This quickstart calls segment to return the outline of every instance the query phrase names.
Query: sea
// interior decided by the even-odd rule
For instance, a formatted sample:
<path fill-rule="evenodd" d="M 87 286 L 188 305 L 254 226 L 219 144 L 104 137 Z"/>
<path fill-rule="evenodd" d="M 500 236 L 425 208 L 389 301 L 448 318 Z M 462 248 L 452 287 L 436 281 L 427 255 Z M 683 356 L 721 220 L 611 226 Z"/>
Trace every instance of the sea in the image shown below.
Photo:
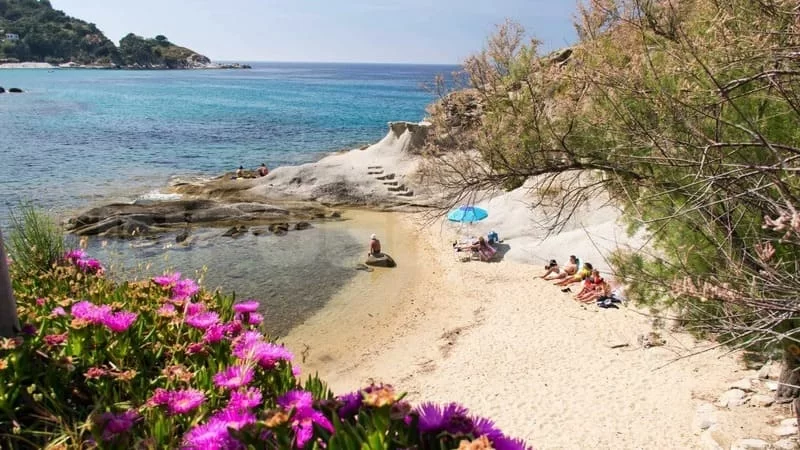
<path fill-rule="evenodd" d="M 213 177 L 241 166 L 254 169 L 264 162 L 269 168 L 313 162 L 331 151 L 355 148 L 377 141 L 387 133 L 387 121 L 418 121 L 424 118 L 426 106 L 436 99 L 432 88 L 437 75 L 448 76 L 460 67 L 437 65 L 293 63 L 250 63 L 252 70 L 131 71 L 77 69 L 26 69 L 0 70 L 0 87 L 24 89 L 24 94 L 0 94 L 0 227 L 9 234 L 10 218 L 21 202 L 30 202 L 59 220 L 94 205 L 162 198 L 164 188 L 173 180 Z M 319 308 L 357 272 L 353 268 L 364 244 L 340 229 L 320 227 L 282 237 L 250 235 L 237 240 L 220 240 L 217 229 L 195 230 L 199 243 L 187 249 L 170 244 L 174 239 L 130 241 L 91 239 L 88 250 L 115 267 L 117 276 L 139 277 L 170 270 L 181 270 L 185 275 L 201 277 L 206 285 L 243 297 L 260 299 L 274 322 L 273 334 L 281 335 Z"/>

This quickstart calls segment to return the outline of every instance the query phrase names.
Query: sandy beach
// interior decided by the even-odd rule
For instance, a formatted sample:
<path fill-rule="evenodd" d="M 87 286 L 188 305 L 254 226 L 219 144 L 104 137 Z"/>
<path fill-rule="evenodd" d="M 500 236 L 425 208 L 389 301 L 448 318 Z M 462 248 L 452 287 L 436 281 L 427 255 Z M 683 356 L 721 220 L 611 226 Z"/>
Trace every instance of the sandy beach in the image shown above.
<path fill-rule="evenodd" d="M 368 236 L 371 231 L 380 235 L 385 250 L 398 260 L 398 268 L 363 273 L 335 297 L 325 309 L 295 329 L 284 340 L 302 358 L 301 367 L 308 373 L 318 372 L 338 394 L 351 391 L 375 381 L 394 384 L 413 401 L 462 402 L 475 413 L 491 417 L 507 433 L 524 438 L 538 449 L 598 448 L 603 449 L 673 449 L 706 448 L 693 421 L 700 403 L 714 402 L 730 383 L 755 373 L 739 362 L 739 355 L 713 349 L 688 359 L 677 358 L 712 347 L 713 343 L 694 340 L 690 335 L 665 329 L 658 330 L 666 345 L 644 348 L 637 340 L 654 330 L 652 317 L 627 305 L 615 310 L 580 304 L 548 282 L 535 278 L 542 271 L 539 267 L 506 259 L 497 263 L 461 262 L 454 257 L 450 242 L 458 231 L 447 224 L 421 222 L 419 217 L 410 214 L 348 211 L 349 221 L 342 223 L 354 234 Z M 759 437 L 767 438 L 767 409 L 747 408 L 722 412 L 717 419 L 732 439 Z M 513 249 L 514 238 L 505 242 Z"/>

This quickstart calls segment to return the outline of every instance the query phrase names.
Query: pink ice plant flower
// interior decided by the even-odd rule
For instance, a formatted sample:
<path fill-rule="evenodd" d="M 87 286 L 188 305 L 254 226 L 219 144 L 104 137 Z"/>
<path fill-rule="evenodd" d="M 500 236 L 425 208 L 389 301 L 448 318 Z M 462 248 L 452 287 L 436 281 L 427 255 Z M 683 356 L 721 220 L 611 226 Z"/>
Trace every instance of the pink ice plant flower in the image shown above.
<path fill-rule="evenodd" d="M 225 338 L 226 331 L 226 327 L 223 325 L 218 323 L 210 326 L 206 329 L 203 341 L 208 344 L 212 344 L 220 342 Z"/>
<path fill-rule="evenodd" d="M 141 418 L 140 414 L 135 410 L 129 410 L 125 412 L 116 414 L 108 412 L 101 415 L 99 421 L 103 428 L 102 439 L 105 441 L 111 441 L 120 435 L 128 432 Z"/>
<path fill-rule="evenodd" d="M 74 317 L 87 321 L 94 324 L 102 324 L 106 316 L 112 313 L 111 307 L 107 305 L 96 305 L 86 300 L 73 304 L 71 308 L 71 312 Z"/>
<path fill-rule="evenodd" d="M 195 281 L 191 279 L 181 279 L 176 282 L 172 289 L 172 299 L 180 301 L 181 300 L 185 300 L 190 298 L 199 291 L 199 288 Z"/>
<path fill-rule="evenodd" d="M 186 316 L 193 316 L 200 313 L 204 312 L 206 310 L 206 306 L 201 303 L 191 303 L 191 302 L 186 304 L 185 308 L 185 312 Z"/>
<path fill-rule="evenodd" d="M 176 315 L 177 313 L 175 306 L 169 303 L 166 303 L 160 307 L 157 311 L 157 314 L 162 317 L 172 317 Z"/>
<path fill-rule="evenodd" d="M 216 386 L 226 389 L 237 389 L 247 385 L 253 381 L 255 373 L 253 368 L 245 365 L 234 365 L 214 375 L 213 379 Z"/>
<path fill-rule="evenodd" d="M 205 399 L 205 395 L 201 391 L 194 389 L 190 389 L 175 391 L 168 391 L 158 388 L 148 401 L 148 405 L 155 406 L 166 406 L 169 415 L 176 415 L 185 414 L 194 410 L 204 403 Z"/>
<path fill-rule="evenodd" d="M 126 311 L 122 311 L 114 313 L 108 314 L 103 318 L 102 324 L 112 331 L 118 333 L 124 332 L 136 321 L 138 314 Z"/>
<path fill-rule="evenodd" d="M 238 312 L 235 316 L 235 319 L 239 321 L 246 321 L 250 325 L 260 325 L 263 321 L 263 316 L 258 313 L 247 313 L 243 314 Z"/>
<path fill-rule="evenodd" d="M 64 258 L 74 263 L 78 261 L 87 257 L 86 252 L 82 249 L 75 249 L 67 252 L 64 256 Z"/>
<path fill-rule="evenodd" d="M 190 326 L 198 329 L 205 330 L 214 325 L 219 324 L 219 315 L 215 312 L 205 312 L 185 317 L 185 323 Z"/>
<path fill-rule="evenodd" d="M 309 441 L 313 438 L 313 428 L 315 424 L 330 432 L 334 431 L 332 424 L 322 413 L 313 408 L 313 399 L 310 392 L 294 390 L 286 393 L 278 399 L 278 403 L 285 411 L 293 411 L 291 418 L 292 428 L 295 434 L 295 448 L 304 448 Z"/>
<path fill-rule="evenodd" d="M 233 391 L 226 407 L 228 409 L 232 409 L 236 410 L 241 409 L 249 409 L 257 407 L 261 404 L 263 397 L 262 392 L 256 388 L 249 388 L 243 391 Z"/>
<path fill-rule="evenodd" d="M 184 436 L 184 440 L 182 448 L 186 450 L 208 450 L 212 449 L 233 450 L 244 449 L 243 445 L 230 435 L 229 429 L 238 430 L 248 425 L 256 422 L 256 416 L 251 412 L 244 410 L 238 410 L 226 409 L 216 413 L 210 418 L 206 424 L 198 425 L 188 431 Z"/>
<path fill-rule="evenodd" d="M 238 338 L 233 350 L 232 354 L 241 360 L 252 362 L 256 362 L 262 367 L 270 369 L 275 367 L 279 361 L 291 361 L 293 357 L 292 353 L 282 346 L 261 340 L 261 335 L 256 332 L 247 332 L 242 337 Z"/>
<path fill-rule="evenodd" d="M 66 312 L 63 307 L 58 306 L 54 308 L 51 312 L 50 316 L 53 317 L 59 317 L 66 316 Z"/>
<path fill-rule="evenodd" d="M 163 287 L 170 287 L 176 284 L 181 277 L 181 273 L 177 272 L 171 274 L 167 274 L 159 276 L 152 278 L 153 282 Z"/>
<path fill-rule="evenodd" d="M 255 300 L 247 300 L 233 305 L 233 310 L 237 313 L 253 313 L 258 311 L 259 303 Z"/>

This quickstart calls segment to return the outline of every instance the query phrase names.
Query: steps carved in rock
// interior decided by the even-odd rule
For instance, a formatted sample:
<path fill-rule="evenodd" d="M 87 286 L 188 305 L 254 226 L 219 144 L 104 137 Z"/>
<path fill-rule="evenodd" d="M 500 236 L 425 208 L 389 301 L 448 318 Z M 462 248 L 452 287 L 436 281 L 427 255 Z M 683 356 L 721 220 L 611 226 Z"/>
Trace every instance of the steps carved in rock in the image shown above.
<path fill-rule="evenodd" d="M 395 174 L 393 173 L 389 173 L 391 174 L 388 174 L 376 177 L 377 180 L 392 180 L 395 178 Z"/>
<path fill-rule="evenodd" d="M 403 185 L 398 185 L 400 186 L 396 186 L 388 187 L 388 191 L 393 192 L 400 192 L 405 191 L 407 190 L 405 186 Z"/>

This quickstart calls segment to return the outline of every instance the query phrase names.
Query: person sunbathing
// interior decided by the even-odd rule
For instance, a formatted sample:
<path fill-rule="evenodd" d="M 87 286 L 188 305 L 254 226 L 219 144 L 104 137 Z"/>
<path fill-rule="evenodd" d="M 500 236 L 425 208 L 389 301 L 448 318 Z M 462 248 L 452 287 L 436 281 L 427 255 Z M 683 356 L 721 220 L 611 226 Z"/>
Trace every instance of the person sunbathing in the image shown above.
<path fill-rule="evenodd" d="M 584 263 L 582 268 L 572 276 L 569 276 L 558 282 L 554 283 L 555 285 L 560 286 L 567 286 L 570 284 L 576 283 L 584 280 L 590 276 L 592 272 L 593 268 L 591 264 L 587 262 L 588 263 Z M 565 292 L 569 292 L 566 289 Z"/>
<path fill-rule="evenodd" d="M 490 261 L 494 256 L 496 252 L 496 249 L 489 245 L 485 238 L 482 236 L 480 236 L 477 242 L 471 246 L 472 251 L 477 251 L 482 261 Z"/>
<path fill-rule="evenodd" d="M 551 273 L 543 275 L 542 278 L 546 280 L 551 280 L 564 279 L 575 274 L 578 269 L 578 262 L 576 256 L 570 254 L 569 261 L 563 268 Z"/>
<path fill-rule="evenodd" d="M 604 279 L 601 276 L 598 270 L 594 269 L 592 272 L 591 276 L 584 280 L 583 289 L 574 297 L 581 302 L 589 302 L 594 300 L 602 294 L 599 293 L 603 292 L 603 287 L 606 283 Z"/>
<path fill-rule="evenodd" d="M 556 260 L 553 259 L 544 267 L 546 271 L 540 278 L 544 279 L 551 274 L 559 275 L 560 271 L 558 264 Z"/>

